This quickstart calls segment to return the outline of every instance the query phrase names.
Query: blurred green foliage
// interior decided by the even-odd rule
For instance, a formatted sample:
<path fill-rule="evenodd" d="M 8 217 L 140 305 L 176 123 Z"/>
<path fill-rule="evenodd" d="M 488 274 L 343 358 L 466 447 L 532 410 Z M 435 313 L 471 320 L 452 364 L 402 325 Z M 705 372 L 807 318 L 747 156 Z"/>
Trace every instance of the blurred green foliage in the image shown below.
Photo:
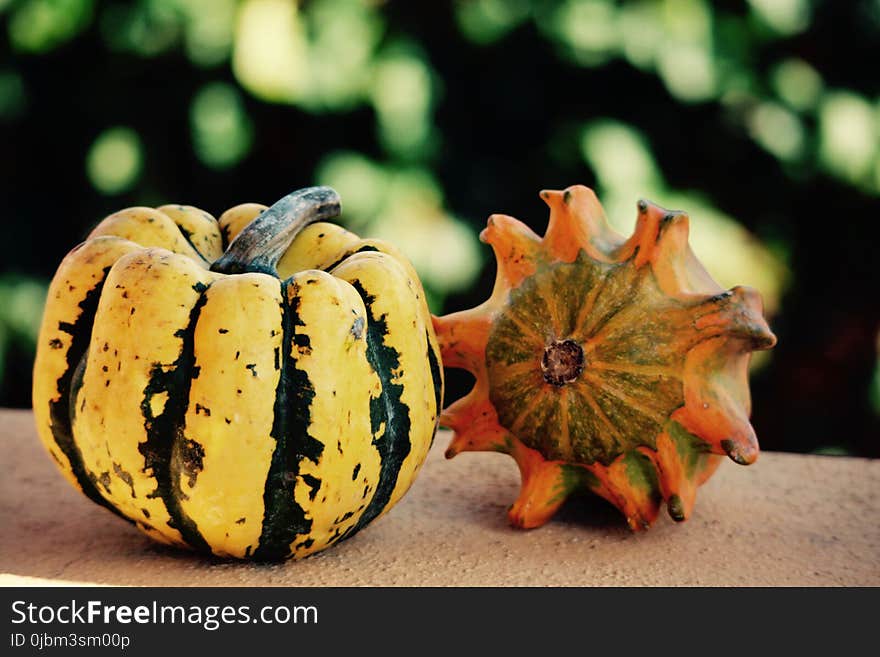
<path fill-rule="evenodd" d="M 1 274 L 0 279 L 0 381 L 5 381 L 7 354 L 14 353 L 22 353 L 32 358 L 35 349 L 38 332 L 47 291 L 47 282 L 41 280 L 9 274 Z"/>
<path fill-rule="evenodd" d="M 690 212 L 693 248 L 721 285 L 749 284 L 760 289 L 781 340 L 778 349 L 755 360 L 756 423 L 764 445 L 772 448 L 880 455 L 880 314 L 875 267 L 866 253 L 878 230 L 867 218 L 880 196 L 880 81 L 863 66 L 880 60 L 880 1 L 754 0 L 743 2 L 696 0 L 456 0 L 447 4 L 357 0 L 0 0 L 0 130 L 8 147 L 0 198 L 18 248 L 7 260 L 0 284 L 0 364 L 9 362 L 0 392 L 0 404 L 28 404 L 28 370 L 48 278 L 62 256 L 99 217 L 125 205 L 186 202 L 220 213 L 226 205 L 249 200 L 270 202 L 291 188 L 319 182 L 337 187 L 344 200 L 344 223 L 358 232 L 391 239 L 414 261 L 435 312 L 448 312 L 483 300 L 491 287 L 492 261 L 476 237 L 489 212 L 513 213 L 542 232 L 545 214 L 535 200 L 539 189 L 581 182 L 597 188 L 612 224 L 621 232 L 632 230 L 635 200 L 644 197 Z M 46 188 L 53 189 L 50 206 L 34 207 Z M 468 386 L 451 376 L 451 397 Z"/>

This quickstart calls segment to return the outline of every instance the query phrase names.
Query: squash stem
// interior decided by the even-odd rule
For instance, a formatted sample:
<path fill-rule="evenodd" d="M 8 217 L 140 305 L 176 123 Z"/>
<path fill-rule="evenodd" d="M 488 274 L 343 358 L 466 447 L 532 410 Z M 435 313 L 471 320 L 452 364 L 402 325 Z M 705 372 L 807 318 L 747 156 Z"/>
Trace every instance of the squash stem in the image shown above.
<path fill-rule="evenodd" d="M 278 276 L 276 267 L 279 260 L 299 233 L 309 224 L 338 216 L 341 210 L 340 198 L 337 192 L 330 187 L 320 186 L 298 190 L 287 195 L 265 210 L 243 229 L 230 244 L 225 253 L 210 266 L 211 271 L 226 274 L 238 274 L 248 272 L 258 272 Z"/>

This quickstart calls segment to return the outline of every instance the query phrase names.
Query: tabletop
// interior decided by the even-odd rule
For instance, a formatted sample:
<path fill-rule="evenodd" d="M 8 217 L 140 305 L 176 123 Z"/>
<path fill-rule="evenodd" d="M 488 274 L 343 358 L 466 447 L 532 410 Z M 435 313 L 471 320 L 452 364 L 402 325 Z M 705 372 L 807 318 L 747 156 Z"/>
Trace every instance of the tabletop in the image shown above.
<path fill-rule="evenodd" d="M 567 505 L 543 528 L 525 531 L 508 526 L 505 511 L 518 492 L 519 474 L 513 460 L 499 453 L 465 453 L 447 461 L 442 455 L 450 436 L 441 430 L 422 470 L 408 494 L 392 509 L 349 540 L 303 560 L 267 565 L 208 558 L 151 543 L 144 535 L 76 492 L 62 477 L 37 439 L 31 411 L 1 409 L 0 422 L 0 586 L 47 585 L 220 586 L 459 586 L 880 586 L 880 460 L 764 452 L 755 464 L 744 468 L 727 461 L 699 491 L 693 517 L 678 525 L 663 514 L 649 531 L 633 534 L 617 511 L 598 497 L 585 497 Z"/>

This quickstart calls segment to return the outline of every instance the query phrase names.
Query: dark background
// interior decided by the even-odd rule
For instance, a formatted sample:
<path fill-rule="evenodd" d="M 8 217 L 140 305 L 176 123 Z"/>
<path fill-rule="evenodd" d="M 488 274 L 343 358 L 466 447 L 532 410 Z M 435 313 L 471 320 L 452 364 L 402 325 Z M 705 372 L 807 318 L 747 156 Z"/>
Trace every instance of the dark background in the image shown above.
<path fill-rule="evenodd" d="M 517 216 L 542 234 L 547 216 L 537 191 L 582 183 L 595 188 L 620 231 L 631 231 L 639 196 L 690 211 L 697 254 L 723 285 L 746 283 L 762 289 L 779 343 L 753 370 L 754 423 L 763 449 L 880 457 L 880 302 L 876 244 L 880 243 L 880 1 L 724 1 L 658 0 L 644 2 L 487 0 L 430 3 L 333 0 L 295 4 L 285 0 L 147 0 L 128 2 L 77 0 L 0 0 L 0 198 L 4 235 L 0 291 L 0 406 L 28 406 L 34 342 L 47 284 L 61 258 L 101 217 L 129 205 L 194 204 L 216 214 L 245 200 L 270 203 L 292 189 L 318 183 L 333 184 L 344 196 L 344 223 L 361 234 L 389 235 L 411 256 L 438 314 L 476 305 L 488 296 L 495 271 L 491 256 L 474 238 L 493 211 Z M 467 375 L 450 371 L 449 402 L 468 389 Z"/>

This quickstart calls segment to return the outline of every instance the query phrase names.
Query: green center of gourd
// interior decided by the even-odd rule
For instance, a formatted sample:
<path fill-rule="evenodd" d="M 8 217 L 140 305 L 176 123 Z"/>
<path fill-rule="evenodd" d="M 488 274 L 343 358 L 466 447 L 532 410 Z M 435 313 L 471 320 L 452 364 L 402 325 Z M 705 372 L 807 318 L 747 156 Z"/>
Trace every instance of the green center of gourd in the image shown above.
<path fill-rule="evenodd" d="M 648 268 L 637 269 L 632 262 L 610 264 L 593 261 L 582 252 L 574 263 L 541 263 L 536 272 L 510 293 L 506 306 L 495 317 L 486 348 L 490 399 L 498 414 L 499 422 L 522 442 L 548 458 L 584 463 L 608 464 L 621 454 L 642 445 L 654 447 L 656 437 L 668 422 L 669 415 L 684 404 L 682 376 L 685 355 L 697 338 L 687 308 L 663 295 Z"/>

